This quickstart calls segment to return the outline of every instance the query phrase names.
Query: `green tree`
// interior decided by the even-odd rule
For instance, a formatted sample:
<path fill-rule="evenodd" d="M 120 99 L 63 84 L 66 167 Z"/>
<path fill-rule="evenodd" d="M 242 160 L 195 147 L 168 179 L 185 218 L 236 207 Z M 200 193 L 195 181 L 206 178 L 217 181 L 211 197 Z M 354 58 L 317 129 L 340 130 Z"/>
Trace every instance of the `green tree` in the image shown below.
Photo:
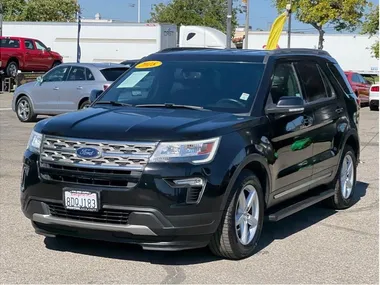
<path fill-rule="evenodd" d="M 76 0 L 0 0 L 3 1 L 4 19 L 6 21 L 55 21 L 59 22 L 64 21 L 70 21 L 75 20 L 76 12 L 80 10 Z"/>
<path fill-rule="evenodd" d="M 212 27 L 226 33 L 227 0 L 173 0 L 166 5 L 162 3 L 155 5 L 153 10 L 151 13 L 151 17 L 147 22 L 168 23 L 176 24 L 177 26 L 184 25 L 196 25 Z M 232 32 L 234 32 L 238 24 L 237 15 L 240 12 L 240 8 L 236 7 L 233 9 L 232 24 Z"/>
<path fill-rule="evenodd" d="M 368 34 L 370 38 L 371 37 L 378 34 L 379 30 L 379 5 L 374 6 L 371 2 L 369 6 L 370 8 L 368 14 L 366 14 L 361 33 L 364 34 Z M 378 40 L 371 46 L 372 52 L 372 53 L 375 57 L 375 58 L 379 59 L 379 40 Z"/>
<path fill-rule="evenodd" d="M 353 31 L 360 25 L 362 16 L 367 5 L 367 0 L 292 0 L 292 12 L 299 21 L 312 25 L 317 30 L 319 34 L 318 49 L 323 49 L 324 33 L 325 35 L 324 27 L 328 24 L 332 25 L 335 30 L 340 31 L 344 30 Z M 278 10 L 283 12 L 290 0 L 273 0 Z"/>

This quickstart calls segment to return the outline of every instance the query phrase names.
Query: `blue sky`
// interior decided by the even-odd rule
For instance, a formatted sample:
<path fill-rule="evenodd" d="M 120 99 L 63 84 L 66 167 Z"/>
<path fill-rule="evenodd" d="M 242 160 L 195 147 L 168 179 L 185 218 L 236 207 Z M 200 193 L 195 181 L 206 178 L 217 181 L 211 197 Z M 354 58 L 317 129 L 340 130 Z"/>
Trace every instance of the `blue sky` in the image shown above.
<path fill-rule="evenodd" d="M 133 22 L 137 22 L 137 0 L 78 0 L 83 10 L 83 17 L 88 18 L 94 18 L 95 14 L 99 12 L 104 19 L 113 19 Z M 271 23 L 277 16 L 277 12 L 273 5 L 273 0 L 250 0 L 250 24 L 253 30 L 259 28 L 265 30 L 269 30 Z M 170 0 L 141 0 L 141 20 L 144 21 L 149 18 L 152 5 L 161 2 L 166 3 Z M 313 32 L 316 30 L 309 25 L 303 24 L 293 19 L 292 25 L 293 31 L 306 32 Z M 244 25 L 244 16 L 243 14 L 239 16 L 240 24 Z M 326 27 L 326 32 L 329 33 L 334 32 L 332 28 Z M 377 0 L 369 0 L 376 4 Z"/>

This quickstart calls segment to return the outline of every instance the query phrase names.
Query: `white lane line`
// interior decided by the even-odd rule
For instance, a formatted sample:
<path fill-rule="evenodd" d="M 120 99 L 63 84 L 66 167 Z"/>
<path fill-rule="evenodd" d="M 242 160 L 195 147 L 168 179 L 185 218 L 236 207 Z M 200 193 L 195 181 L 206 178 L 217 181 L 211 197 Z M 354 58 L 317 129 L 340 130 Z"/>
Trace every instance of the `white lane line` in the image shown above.
<path fill-rule="evenodd" d="M 12 108 L 0 108 L 0 111 L 8 111 L 12 110 Z"/>

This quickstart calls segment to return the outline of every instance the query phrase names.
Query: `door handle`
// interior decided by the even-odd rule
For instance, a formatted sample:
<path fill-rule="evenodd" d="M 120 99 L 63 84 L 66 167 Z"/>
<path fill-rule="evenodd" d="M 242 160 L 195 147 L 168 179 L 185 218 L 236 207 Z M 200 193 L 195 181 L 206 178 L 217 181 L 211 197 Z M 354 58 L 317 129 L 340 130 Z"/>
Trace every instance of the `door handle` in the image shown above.
<path fill-rule="evenodd" d="M 84 88 L 82 86 L 78 86 L 77 88 L 78 90 L 82 90 Z"/>
<path fill-rule="evenodd" d="M 53 90 L 59 90 L 59 87 L 54 87 Z"/>
<path fill-rule="evenodd" d="M 313 124 L 313 120 L 312 117 L 307 116 L 303 117 L 302 126 L 303 127 L 308 127 L 312 125 Z"/>
<path fill-rule="evenodd" d="M 341 107 L 340 109 L 339 107 L 334 111 L 339 114 L 343 112 L 343 108 Z"/>

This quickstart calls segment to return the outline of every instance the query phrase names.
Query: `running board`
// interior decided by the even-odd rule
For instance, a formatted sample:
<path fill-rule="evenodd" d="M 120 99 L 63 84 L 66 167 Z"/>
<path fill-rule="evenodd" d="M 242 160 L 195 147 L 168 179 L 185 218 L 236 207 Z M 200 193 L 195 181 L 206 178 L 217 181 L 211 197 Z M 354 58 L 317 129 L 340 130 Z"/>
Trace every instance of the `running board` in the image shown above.
<path fill-rule="evenodd" d="M 309 197 L 303 200 L 297 202 L 268 215 L 265 220 L 272 222 L 276 222 L 285 218 L 293 214 L 320 202 L 334 195 L 335 191 L 334 189 L 332 189 L 325 191 L 320 193 L 320 194 Z"/>

